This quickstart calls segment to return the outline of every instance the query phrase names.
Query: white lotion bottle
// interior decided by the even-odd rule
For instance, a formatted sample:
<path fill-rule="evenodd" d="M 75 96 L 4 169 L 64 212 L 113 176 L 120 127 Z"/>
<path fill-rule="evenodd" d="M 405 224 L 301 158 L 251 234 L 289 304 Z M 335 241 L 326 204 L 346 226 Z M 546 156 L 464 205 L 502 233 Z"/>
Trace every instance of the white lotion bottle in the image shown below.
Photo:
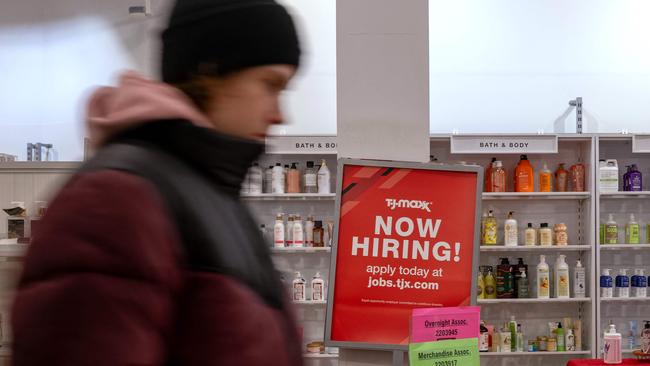
<path fill-rule="evenodd" d="M 304 247 L 304 234 L 301 217 L 299 214 L 294 217 L 294 221 L 292 229 L 292 236 L 293 244 L 292 242 L 293 247 L 301 248 Z"/>
<path fill-rule="evenodd" d="M 311 288 L 312 300 L 321 302 L 324 301 L 324 281 L 321 276 L 319 271 L 317 272 L 315 276 L 313 278 L 311 282 Z"/>
<path fill-rule="evenodd" d="M 285 194 L 285 174 L 284 169 L 280 163 L 275 163 L 277 164 L 273 167 L 272 174 L 272 192 L 270 193 L 277 194 Z"/>
<path fill-rule="evenodd" d="M 313 247 L 314 243 L 313 235 L 314 223 L 313 217 L 311 215 L 307 217 L 307 218 L 304 229 L 305 235 L 305 246 L 308 247 Z"/>
<path fill-rule="evenodd" d="M 513 217 L 513 213 L 512 211 L 508 213 L 508 217 L 504 224 L 504 242 L 505 246 L 509 246 L 510 247 L 518 245 L 518 236 L 517 221 Z"/>
<path fill-rule="evenodd" d="M 549 267 L 546 261 L 546 255 L 540 255 L 540 262 L 537 267 L 537 278 L 536 280 L 537 298 L 541 298 L 546 299 L 550 298 L 550 288 Z"/>
<path fill-rule="evenodd" d="M 295 277 L 293 281 L 293 301 L 303 302 L 306 301 L 305 290 L 305 282 L 306 282 L 302 277 L 300 272 L 296 271 L 295 273 Z"/>
<path fill-rule="evenodd" d="M 318 186 L 318 194 L 327 194 L 331 193 L 330 178 L 330 172 L 326 164 L 325 159 L 323 159 L 322 164 L 317 174 Z"/>
<path fill-rule="evenodd" d="M 281 248 L 285 247 L 285 231 L 284 218 L 282 214 L 277 214 L 274 229 L 274 247 Z"/>
<path fill-rule="evenodd" d="M 566 299 L 570 298 L 570 274 L 569 267 L 565 260 L 566 256 L 564 255 L 559 255 L 558 261 L 556 265 L 554 279 L 555 277 L 555 297 L 558 298 Z"/>
<path fill-rule="evenodd" d="M 584 298 L 586 295 L 586 285 L 585 281 L 586 277 L 585 269 L 582 265 L 581 261 L 577 259 L 576 265 L 574 271 L 573 283 L 574 297 L 577 298 Z"/>

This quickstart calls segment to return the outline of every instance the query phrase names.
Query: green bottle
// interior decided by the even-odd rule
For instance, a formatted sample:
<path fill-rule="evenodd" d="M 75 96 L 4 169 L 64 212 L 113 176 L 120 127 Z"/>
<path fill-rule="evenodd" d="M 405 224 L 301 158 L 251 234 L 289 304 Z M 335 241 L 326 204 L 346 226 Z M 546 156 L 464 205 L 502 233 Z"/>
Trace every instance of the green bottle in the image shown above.
<path fill-rule="evenodd" d="M 613 214 L 609 214 L 609 219 L 606 224 L 605 233 L 605 244 L 618 244 L 618 226 L 616 222 L 615 220 L 614 222 Z"/>
<path fill-rule="evenodd" d="M 640 236 L 639 234 L 640 230 L 639 223 L 635 219 L 634 214 L 630 214 L 630 219 L 626 226 L 626 243 L 631 244 L 640 244 Z"/>
<path fill-rule="evenodd" d="M 556 332 L 557 342 L 557 350 L 558 352 L 562 352 L 566 351 L 565 333 L 561 323 L 558 323 L 558 327 L 555 332 Z"/>

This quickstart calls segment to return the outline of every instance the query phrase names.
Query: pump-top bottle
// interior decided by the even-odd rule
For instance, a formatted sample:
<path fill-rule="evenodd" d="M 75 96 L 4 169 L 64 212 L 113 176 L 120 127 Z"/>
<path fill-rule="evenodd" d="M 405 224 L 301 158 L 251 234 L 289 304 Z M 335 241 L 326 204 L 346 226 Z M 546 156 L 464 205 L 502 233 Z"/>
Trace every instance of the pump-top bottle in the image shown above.
<path fill-rule="evenodd" d="M 640 244 L 640 226 L 638 222 L 637 222 L 633 213 L 631 213 L 629 220 L 626 226 L 625 234 L 626 238 L 626 243 L 631 244 Z"/>
<path fill-rule="evenodd" d="M 507 219 L 504 224 L 504 242 L 505 246 L 518 246 L 518 233 L 517 222 L 513 216 L 514 212 L 510 211 L 508 214 Z"/>
<path fill-rule="evenodd" d="M 492 177 L 491 182 L 492 186 L 491 188 L 491 192 L 506 192 L 506 172 L 503 166 L 503 162 L 498 160 L 494 162 L 493 168 L 491 172 Z"/>
<path fill-rule="evenodd" d="M 492 190 L 492 175 L 494 163 L 497 160 L 494 156 L 488 164 L 487 164 L 484 177 L 485 177 L 484 188 L 484 192 L 491 192 Z"/>
<path fill-rule="evenodd" d="M 520 160 L 515 170 L 515 192 L 534 192 L 534 173 L 533 168 L 528 159 L 526 155 L 521 155 Z"/>
<path fill-rule="evenodd" d="M 277 214 L 275 223 L 274 228 L 274 247 L 281 248 L 285 246 L 285 233 L 284 218 L 282 214 Z"/>
<path fill-rule="evenodd" d="M 582 264 L 580 260 L 577 260 L 575 269 L 574 270 L 573 284 L 574 292 L 574 298 L 584 298 L 586 295 L 586 283 L 585 285 L 586 276 L 585 269 Z"/>
<path fill-rule="evenodd" d="M 326 164 L 325 158 L 324 160 L 323 158 L 322 163 L 317 175 L 318 185 L 318 194 L 327 194 L 331 193 L 330 180 L 330 172 Z"/>
<path fill-rule="evenodd" d="M 550 284 L 549 267 L 546 261 L 546 255 L 540 255 L 540 262 L 537 267 L 537 298 L 550 298 Z"/>
<path fill-rule="evenodd" d="M 560 255 L 555 269 L 555 294 L 557 298 L 570 298 L 570 280 L 569 267 L 565 260 L 566 256 L 564 255 Z"/>
<path fill-rule="evenodd" d="M 622 363 L 622 339 L 621 334 L 617 332 L 614 324 L 610 324 L 609 329 L 604 335 L 603 360 L 605 364 L 618 364 Z"/>

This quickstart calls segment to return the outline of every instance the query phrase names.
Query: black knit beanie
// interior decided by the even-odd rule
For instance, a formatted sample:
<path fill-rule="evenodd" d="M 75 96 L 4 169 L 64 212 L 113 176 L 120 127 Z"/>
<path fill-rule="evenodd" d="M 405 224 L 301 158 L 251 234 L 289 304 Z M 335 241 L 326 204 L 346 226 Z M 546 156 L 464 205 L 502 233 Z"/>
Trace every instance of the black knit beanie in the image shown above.
<path fill-rule="evenodd" d="M 177 0 L 172 12 L 168 27 L 162 34 L 163 47 L 162 64 L 163 81 L 171 84 L 186 82 L 199 73 L 220 76 L 249 67 L 276 64 L 299 65 L 300 51 L 299 42 L 294 23 L 285 8 L 272 0 Z"/>

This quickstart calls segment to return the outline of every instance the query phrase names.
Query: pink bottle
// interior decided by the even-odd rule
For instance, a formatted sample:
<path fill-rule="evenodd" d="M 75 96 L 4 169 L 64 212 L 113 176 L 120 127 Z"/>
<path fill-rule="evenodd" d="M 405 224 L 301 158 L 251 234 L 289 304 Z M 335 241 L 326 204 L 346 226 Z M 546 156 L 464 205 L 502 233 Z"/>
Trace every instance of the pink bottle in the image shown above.
<path fill-rule="evenodd" d="M 609 324 L 609 331 L 604 334 L 603 360 L 605 364 L 622 364 L 622 339 L 621 334 L 616 332 L 615 324 Z"/>

